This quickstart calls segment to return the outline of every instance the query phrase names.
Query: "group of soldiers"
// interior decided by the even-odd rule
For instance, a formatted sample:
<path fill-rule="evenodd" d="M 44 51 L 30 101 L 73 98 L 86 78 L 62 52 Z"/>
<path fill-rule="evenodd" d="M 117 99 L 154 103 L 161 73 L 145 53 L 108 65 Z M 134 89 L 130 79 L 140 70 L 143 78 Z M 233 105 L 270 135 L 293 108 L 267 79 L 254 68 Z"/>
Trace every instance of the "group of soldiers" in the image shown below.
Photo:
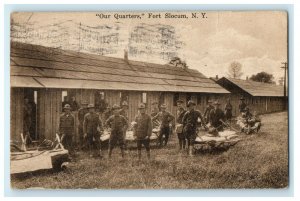
<path fill-rule="evenodd" d="M 111 130 L 109 142 L 108 155 L 109 159 L 112 155 L 112 152 L 116 145 L 120 146 L 122 158 L 124 157 L 125 141 L 126 132 L 129 127 L 128 118 L 128 104 L 125 100 L 121 105 L 114 104 L 112 108 L 108 107 L 101 115 L 95 112 L 95 108 L 93 104 L 83 103 L 81 108 L 78 111 L 78 130 L 80 138 L 81 147 L 86 143 L 91 157 L 96 156 L 102 157 L 100 137 L 106 127 Z M 177 100 L 177 114 L 175 131 L 177 134 L 180 150 L 185 150 L 187 145 L 187 153 L 192 156 L 192 151 L 199 127 L 204 127 L 211 135 L 218 135 L 218 132 L 223 130 L 230 122 L 232 117 L 232 106 L 228 98 L 223 111 L 220 107 L 219 101 L 209 101 L 203 116 L 199 110 L 196 110 L 196 105 L 194 101 L 190 100 L 185 106 L 182 100 Z M 146 106 L 142 102 L 138 107 L 138 112 L 131 126 L 133 127 L 136 140 L 139 160 L 141 159 L 141 152 L 142 144 L 145 148 L 147 153 L 147 158 L 150 158 L 150 138 L 153 127 L 159 127 L 158 142 L 159 146 L 166 146 L 168 142 L 169 136 L 172 132 L 172 124 L 176 118 L 171 113 L 167 111 L 167 104 L 162 104 L 158 107 L 154 107 L 150 115 L 146 114 Z M 69 104 L 65 104 L 63 108 L 65 112 L 60 116 L 59 131 L 61 135 L 63 144 L 69 151 L 71 156 L 75 154 L 73 146 L 73 136 L 75 132 L 74 124 L 75 120 L 71 112 L 72 108 Z M 256 114 L 251 114 L 243 98 L 241 98 L 239 108 L 243 121 L 242 120 L 241 130 L 247 133 L 259 130 L 261 125 L 260 120 Z"/>

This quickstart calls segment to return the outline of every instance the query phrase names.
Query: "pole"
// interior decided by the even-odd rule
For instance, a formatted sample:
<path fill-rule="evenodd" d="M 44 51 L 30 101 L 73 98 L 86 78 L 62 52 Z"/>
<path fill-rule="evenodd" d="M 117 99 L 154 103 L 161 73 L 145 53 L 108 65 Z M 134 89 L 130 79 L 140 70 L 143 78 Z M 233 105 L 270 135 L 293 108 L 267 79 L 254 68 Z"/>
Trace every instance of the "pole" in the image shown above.
<path fill-rule="evenodd" d="M 287 89 L 286 85 L 287 79 L 287 72 L 288 64 L 287 62 L 283 62 L 281 63 L 285 66 L 280 67 L 284 69 L 284 109 L 286 109 L 287 99 Z"/>

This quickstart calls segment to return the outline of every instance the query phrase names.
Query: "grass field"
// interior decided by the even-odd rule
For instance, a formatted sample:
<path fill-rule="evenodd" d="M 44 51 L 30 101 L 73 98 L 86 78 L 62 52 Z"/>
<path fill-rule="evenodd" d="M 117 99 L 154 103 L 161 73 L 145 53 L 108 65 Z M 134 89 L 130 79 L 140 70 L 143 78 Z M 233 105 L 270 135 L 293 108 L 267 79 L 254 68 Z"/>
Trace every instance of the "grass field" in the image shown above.
<path fill-rule="evenodd" d="M 138 165 L 136 150 L 133 149 L 128 151 L 125 159 L 121 159 L 120 150 L 115 148 L 112 161 L 107 159 L 107 150 L 104 151 L 104 159 L 88 158 L 86 153 L 80 153 L 76 163 L 71 163 L 69 168 L 62 172 L 55 173 L 48 171 L 44 171 L 11 177 L 11 184 L 13 188 L 33 188 L 37 187 L 66 189 L 73 188 L 126 189 L 181 189 L 218 188 L 283 188 L 288 186 L 288 141 L 287 112 L 262 115 L 263 126 L 259 134 L 246 136 L 245 134 L 241 136 L 242 141 L 238 143 L 225 152 L 213 154 L 198 154 L 194 157 L 190 157 L 184 152 L 179 152 L 177 146 L 177 135 L 172 135 L 169 145 L 165 148 L 151 150 L 151 159 L 149 163 L 146 159 L 146 154 L 144 149 L 142 153 L 145 158 Z"/>

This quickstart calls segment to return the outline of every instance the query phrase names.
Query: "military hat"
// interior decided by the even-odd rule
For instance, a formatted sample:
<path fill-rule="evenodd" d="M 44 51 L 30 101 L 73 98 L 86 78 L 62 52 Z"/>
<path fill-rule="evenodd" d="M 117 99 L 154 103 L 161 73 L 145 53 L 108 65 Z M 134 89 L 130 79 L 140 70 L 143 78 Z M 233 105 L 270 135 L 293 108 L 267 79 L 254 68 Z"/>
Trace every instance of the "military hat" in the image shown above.
<path fill-rule="evenodd" d="M 122 106 L 128 106 L 128 105 L 127 101 L 123 101 L 122 104 Z"/>
<path fill-rule="evenodd" d="M 184 101 L 180 99 L 175 102 L 179 103 L 184 103 Z"/>
<path fill-rule="evenodd" d="M 116 104 L 115 103 L 112 107 L 113 111 L 114 110 L 120 109 L 120 106 Z"/>
<path fill-rule="evenodd" d="M 64 109 L 71 109 L 71 106 L 69 104 L 65 104 L 64 107 Z"/>
<path fill-rule="evenodd" d="M 220 105 L 219 101 L 215 101 L 214 104 L 215 105 Z"/>
<path fill-rule="evenodd" d="M 110 109 L 110 107 L 111 106 L 107 105 L 106 109 Z"/>
<path fill-rule="evenodd" d="M 245 100 L 245 98 L 243 96 L 239 99 L 241 100 Z"/>
<path fill-rule="evenodd" d="M 167 108 L 167 105 L 165 104 L 163 104 L 159 107 L 163 108 Z"/>
<path fill-rule="evenodd" d="M 94 108 L 94 104 L 88 104 L 87 108 Z"/>
<path fill-rule="evenodd" d="M 145 104 L 144 103 L 140 103 L 138 107 L 138 109 L 145 109 Z"/>
<path fill-rule="evenodd" d="M 189 100 L 187 104 L 188 108 L 190 105 L 196 105 L 194 101 L 190 100 Z"/>

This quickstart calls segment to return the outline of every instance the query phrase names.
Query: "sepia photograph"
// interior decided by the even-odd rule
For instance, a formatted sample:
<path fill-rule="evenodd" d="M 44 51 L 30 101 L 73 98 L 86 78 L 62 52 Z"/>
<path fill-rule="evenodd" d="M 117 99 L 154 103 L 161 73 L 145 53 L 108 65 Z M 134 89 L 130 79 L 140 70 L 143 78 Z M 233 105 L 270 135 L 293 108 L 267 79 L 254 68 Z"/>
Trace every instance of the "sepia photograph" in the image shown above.
<path fill-rule="evenodd" d="M 289 187 L 288 70 L 288 14 L 285 10 L 235 11 L 140 11 L 108 12 L 101 10 L 97 12 L 12 12 L 10 16 L 10 184 L 12 189 L 216 189 L 285 189 Z"/>

